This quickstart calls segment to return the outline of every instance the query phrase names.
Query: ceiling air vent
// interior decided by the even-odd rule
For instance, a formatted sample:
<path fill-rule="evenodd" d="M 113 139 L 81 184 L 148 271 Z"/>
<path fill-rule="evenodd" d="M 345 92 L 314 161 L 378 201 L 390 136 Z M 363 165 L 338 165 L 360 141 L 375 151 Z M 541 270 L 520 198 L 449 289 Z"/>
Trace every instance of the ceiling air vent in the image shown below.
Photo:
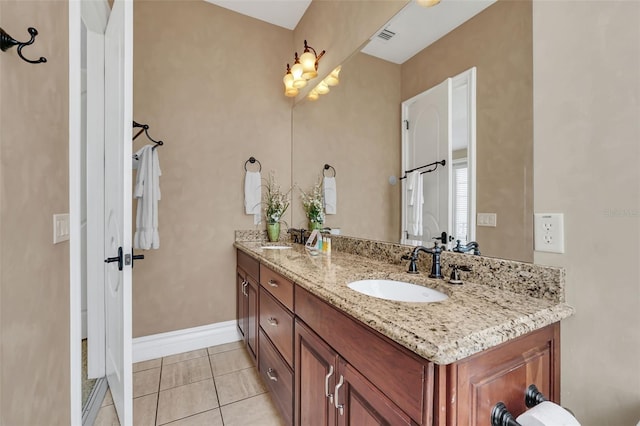
<path fill-rule="evenodd" d="M 377 36 L 379 38 L 386 41 L 390 40 L 396 33 L 391 31 L 387 29 L 383 29 Z"/>

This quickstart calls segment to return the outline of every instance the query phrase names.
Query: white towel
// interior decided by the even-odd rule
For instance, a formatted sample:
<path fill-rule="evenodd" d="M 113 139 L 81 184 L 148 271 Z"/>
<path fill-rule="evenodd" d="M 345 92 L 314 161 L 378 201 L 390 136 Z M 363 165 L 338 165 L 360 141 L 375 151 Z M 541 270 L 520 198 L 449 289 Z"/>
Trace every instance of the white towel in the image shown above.
<path fill-rule="evenodd" d="M 408 186 L 407 184 L 408 207 L 408 226 L 410 234 L 414 236 L 423 236 L 423 225 L 422 216 L 424 199 L 423 192 L 422 177 L 420 171 L 413 171 L 407 178 Z"/>
<path fill-rule="evenodd" d="M 254 215 L 254 224 L 256 225 L 261 222 L 261 185 L 262 185 L 260 172 L 247 171 L 245 176 L 244 197 L 245 213 Z"/>
<path fill-rule="evenodd" d="M 326 214 L 337 214 L 337 190 L 336 181 L 335 177 L 323 177 L 323 196 L 325 211 Z"/>
<path fill-rule="evenodd" d="M 134 248 L 141 249 L 158 249 L 160 246 L 160 241 L 158 229 L 158 202 L 161 198 L 159 183 L 159 178 L 161 175 L 157 150 L 153 149 L 154 145 L 146 145 L 137 152 L 138 162 L 136 181 L 133 196 L 138 199 L 136 219 L 136 230 L 134 236 Z"/>

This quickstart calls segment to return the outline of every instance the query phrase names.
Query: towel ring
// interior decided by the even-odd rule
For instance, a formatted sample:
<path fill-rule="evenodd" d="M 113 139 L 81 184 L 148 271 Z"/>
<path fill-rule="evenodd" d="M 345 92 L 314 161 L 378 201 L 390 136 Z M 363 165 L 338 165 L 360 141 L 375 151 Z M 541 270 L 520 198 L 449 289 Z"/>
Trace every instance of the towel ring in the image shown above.
<path fill-rule="evenodd" d="M 325 171 L 329 170 L 329 169 L 333 170 L 333 176 L 331 177 L 335 177 L 336 175 L 336 171 L 334 167 L 328 164 L 325 164 L 323 170 L 323 176 L 326 177 Z"/>
<path fill-rule="evenodd" d="M 262 169 L 261 164 L 259 161 L 252 156 L 245 162 L 244 167 L 245 171 L 249 171 L 247 169 L 247 164 L 249 163 L 254 164 L 257 162 L 259 166 L 259 168 L 258 172 L 261 172 Z"/>

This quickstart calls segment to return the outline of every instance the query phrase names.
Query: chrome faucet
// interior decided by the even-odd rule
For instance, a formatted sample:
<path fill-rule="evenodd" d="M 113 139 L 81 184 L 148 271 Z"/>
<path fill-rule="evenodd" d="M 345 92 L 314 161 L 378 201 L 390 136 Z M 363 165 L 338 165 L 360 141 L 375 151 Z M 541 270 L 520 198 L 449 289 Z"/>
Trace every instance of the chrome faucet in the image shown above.
<path fill-rule="evenodd" d="M 461 253 L 465 253 L 471 251 L 473 251 L 474 256 L 475 255 L 481 255 L 481 252 L 479 250 L 479 245 L 477 242 L 473 241 L 465 245 L 460 245 L 461 241 L 457 239 L 457 243 L 456 245 L 452 250 L 452 251 Z"/>
<path fill-rule="evenodd" d="M 423 252 L 432 254 L 432 265 L 431 272 L 429 275 L 430 278 L 444 278 L 441 271 L 440 256 L 443 250 L 442 245 L 441 247 L 436 240 L 433 248 L 427 248 L 423 246 L 416 246 L 409 255 L 402 256 L 402 260 L 410 260 L 409 266 L 407 272 L 411 274 L 417 274 L 418 272 L 416 263 L 417 261 L 419 252 Z"/>

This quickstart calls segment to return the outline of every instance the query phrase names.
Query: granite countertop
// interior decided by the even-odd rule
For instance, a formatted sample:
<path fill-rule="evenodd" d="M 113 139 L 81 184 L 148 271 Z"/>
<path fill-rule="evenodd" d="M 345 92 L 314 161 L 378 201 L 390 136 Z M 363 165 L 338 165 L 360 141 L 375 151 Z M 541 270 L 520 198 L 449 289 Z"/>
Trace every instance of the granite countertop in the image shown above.
<path fill-rule="evenodd" d="M 276 271 L 330 304 L 364 323 L 424 358 L 441 365 L 449 364 L 522 335 L 559 321 L 573 314 L 573 308 L 565 303 L 548 300 L 485 285 L 466 282 L 462 285 L 452 285 L 443 280 L 430 279 L 424 271 L 417 275 L 406 274 L 406 265 L 398 265 L 334 250 L 331 255 L 311 256 L 302 245 L 293 244 L 291 249 L 280 250 L 264 249 L 261 242 L 236 242 L 234 246 Z M 426 286 L 447 294 L 449 298 L 445 301 L 432 303 L 412 303 L 391 301 L 367 296 L 346 287 L 349 282 L 364 279 L 386 279 L 409 282 Z"/>

